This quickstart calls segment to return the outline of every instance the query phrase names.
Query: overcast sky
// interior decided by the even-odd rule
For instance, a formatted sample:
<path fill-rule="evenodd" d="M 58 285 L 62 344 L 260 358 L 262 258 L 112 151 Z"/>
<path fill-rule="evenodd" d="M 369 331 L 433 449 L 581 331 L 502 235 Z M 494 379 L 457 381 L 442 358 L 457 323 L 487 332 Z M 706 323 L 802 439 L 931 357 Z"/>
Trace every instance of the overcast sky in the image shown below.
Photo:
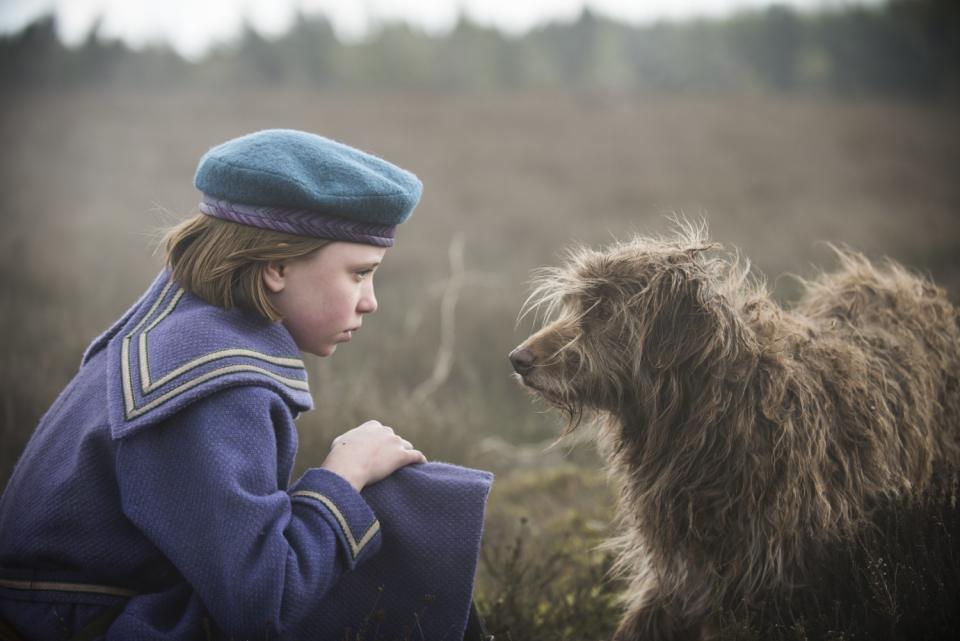
<path fill-rule="evenodd" d="M 151 42 L 166 41 L 186 57 L 198 57 L 212 44 L 227 40 L 236 35 L 245 19 L 264 35 L 280 35 L 290 24 L 298 10 L 306 14 L 323 14 L 329 18 L 340 38 L 351 41 L 365 36 L 378 22 L 401 19 L 434 34 L 450 28 L 462 12 L 481 24 L 493 25 L 512 33 L 519 33 L 545 21 L 573 19 L 586 5 L 600 13 L 635 23 L 662 18 L 685 18 L 695 16 L 720 16 L 739 9 L 768 5 L 771 0 L 0 0 L 0 32 L 9 33 L 20 29 L 41 14 L 54 12 L 63 39 L 69 43 L 82 42 L 97 19 L 102 16 L 102 34 L 108 37 L 119 38 L 135 47 Z M 882 0 L 778 0 L 799 9 L 836 8 L 857 4 L 879 4 Z"/>

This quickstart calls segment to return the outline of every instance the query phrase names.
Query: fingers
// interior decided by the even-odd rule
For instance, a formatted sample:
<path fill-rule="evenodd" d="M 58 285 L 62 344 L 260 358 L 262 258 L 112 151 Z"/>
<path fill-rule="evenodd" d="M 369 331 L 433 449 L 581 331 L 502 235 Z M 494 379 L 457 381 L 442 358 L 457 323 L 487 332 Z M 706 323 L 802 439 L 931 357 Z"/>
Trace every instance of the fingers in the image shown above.
<path fill-rule="evenodd" d="M 397 437 L 403 450 L 403 453 L 405 457 L 405 464 L 418 463 L 425 463 L 427 460 L 424 454 L 420 451 L 414 448 L 411 442 L 403 438 Z"/>
<path fill-rule="evenodd" d="M 385 425 L 376 420 L 369 420 L 339 436 L 333 440 L 331 448 L 336 448 L 363 440 L 374 439 L 384 444 L 396 443 L 404 450 L 412 451 L 416 449 L 411 442 L 397 434 L 391 426 Z"/>
<path fill-rule="evenodd" d="M 426 456 L 421 451 L 414 449 L 405 449 L 402 453 L 401 466 L 413 464 L 418 464 L 427 462 Z"/>
<path fill-rule="evenodd" d="M 412 464 L 427 463 L 427 457 L 409 441 L 395 433 L 392 427 L 384 425 L 378 421 L 372 420 L 360 425 L 334 439 L 330 452 L 321 466 L 342 476 L 359 491 L 364 487 L 385 478 L 401 467 Z"/>
<path fill-rule="evenodd" d="M 408 464 L 413 463 L 423 463 L 427 462 L 426 456 L 420 451 L 414 448 L 411 442 L 405 439 L 399 437 L 401 445 L 407 455 Z"/>

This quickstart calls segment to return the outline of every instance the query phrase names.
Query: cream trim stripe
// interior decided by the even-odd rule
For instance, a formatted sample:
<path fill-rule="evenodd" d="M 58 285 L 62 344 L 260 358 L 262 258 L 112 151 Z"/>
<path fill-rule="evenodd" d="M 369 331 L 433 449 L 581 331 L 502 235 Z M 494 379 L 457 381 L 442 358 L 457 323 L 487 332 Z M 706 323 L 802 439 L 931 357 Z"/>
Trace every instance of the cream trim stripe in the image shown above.
<path fill-rule="evenodd" d="M 126 421 L 141 415 L 175 396 L 215 377 L 238 372 L 249 372 L 260 373 L 291 388 L 309 392 L 309 386 L 306 381 L 282 376 L 269 370 L 252 365 L 236 365 L 219 368 L 182 384 L 138 408 L 133 397 L 130 364 L 130 343 L 133 337 L 156 312 L 172 286 L 172 280 L 164 288 L 148 312 L 121 342 L 121 369 Z M 283 367 L 305 370 L 301 359 L 275 356 L 242 348 L 221 350 L 204 355 L 177 368 L 152 383 L 150 379 L 147 344 L 147 333 L 153 329 L 173 311 L 185 292 L 181 287 L 163 310 L 145 329 L 138 340 L 139 366 L 142 394 L 146 395 L 180 376 L 208 363 L 225 358 L 238 357 L 252 358 Z"/>
<path fill-rule="evenodd" d="M 262 374 L 291 388 L 309 392 L 308 382 L 280 376 L 269 370 L 251 365 L 233 365 L 210 371 L 181 385 L 158 397 L 148 403 L 137 408 L 129 408 L 126 417 L 128 421 L 145 413 L 173 397 L 216 377 L 239 372 L 252 372 Z"/>
<path fill-rule="evenodd" d="M 304 369 L 304 363 L 299 359 L 273 356 L 252 350 L 237 348 L 212 352 L 196 359 L 172 371 L 156 381 L 149 384 L 149 372 L 145 371 L 148 388 L 144 390 L 145 394 L 153 391 L 181 375 L 195 368 L 216 360 L 233 357 L 247 357 L 284 367 L 291 368 Z M 144 333 L 140 338 L 146 338 Z"/>
<path fill-rule="evenodd" d="M 127 418 L 129 419 L 129 413 L 134 407 L 134 403 L 129 368 L 129 347 L 130 337 L 136 333 L 155 312 L 172 286 L 174 281 L 170 281 L 163 289 L 155 302 L 147 313 L 138 323 L 130 333 L 125 337 L 121 343 L 121 363 L 122 381 Z"/>
<path fill-rule="evenodd" d="M 131 335 L 136 333 L 156 311 L 173 285 L 173 281 L 167 283 L 154 303 L 148 312 L 138 323 L 131 332 Z"/>
<path fill-rule="evenodd" d="M 151 390 L 149 369 L 147 359 L 147 334 L 171 313 L 183 295 L 184 290 L 180 289 L 173 297 L 168 305 L 160 315 L 151 323 L 145 328 L 139 339 L 139 348 L 141 384 L 142 393 L 147 394 Z"/>
<path fill-rule="evenodd" d="M 171 299 L 171 301 L 160 315 L 144 329 L 144 333 L 147 333 L 157 326 L 162 320 L 171 313 L 185 293 L 185 290 L 181 288 L 177 292 Z"/>
<path fill-rule="evenodd" d="M 57 582 L 22 580 L 0 579 L 0 588 L 5 588 L 18 590 L 61 591 L 100 594 L 127 597 L 136 596 L 136 591 L 111 586 L 79 583 Z"/>
<path fill-rule="evenodd" d="M 291 493 L 291 497 L 305 497 L 314 499 L 322 503 L 336 518 L 349 544 L 353 558 L 356 559 L 360 552 L 370 541 L 380 529 L 380 525 L 378 520 L 374 520 L 358 543 L 352 533 L 345 518 L 333 501 L 327 497 L 319 493 L 311 491 L 302 490 Z"/>

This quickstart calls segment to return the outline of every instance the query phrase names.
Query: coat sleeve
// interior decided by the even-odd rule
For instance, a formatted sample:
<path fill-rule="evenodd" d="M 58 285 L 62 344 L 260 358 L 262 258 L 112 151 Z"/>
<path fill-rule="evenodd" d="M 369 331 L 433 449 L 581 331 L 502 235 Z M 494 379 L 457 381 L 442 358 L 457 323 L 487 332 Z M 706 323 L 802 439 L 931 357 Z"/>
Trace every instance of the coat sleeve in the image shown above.
<path fill-rule="evenodd" d="M 233 638 L 296 638 L 298 625 L 341 575 L 374 554 L 380 546 L 379 524 L 372 510 L 348 482 L 325 469 L 310 469 L 287 490 L 280 489 L 286 481 L 278 478 L 278 434 L 289 436 L 294 427 L 289 410 L 279 396 L 265 388 L 246 386 L 227 389 L 194 403 L 163 422 L 119 441 L 117 451 L 117 471 L 123 512 L 178 569 L 206 605 L 214 621 Z"/>

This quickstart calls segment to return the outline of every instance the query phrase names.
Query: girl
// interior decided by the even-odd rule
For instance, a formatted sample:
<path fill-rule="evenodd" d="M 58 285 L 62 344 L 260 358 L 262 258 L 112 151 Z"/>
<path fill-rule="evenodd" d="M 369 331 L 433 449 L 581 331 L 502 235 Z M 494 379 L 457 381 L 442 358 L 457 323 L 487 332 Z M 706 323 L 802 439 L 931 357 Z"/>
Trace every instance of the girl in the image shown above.
<path fill-rule="evenodd" d="M 290 130 L 266 130 L 228 141 L 203 155 L 195 175 L 202 213 L 170 230 L 164 240 L 167 266 L 139 301 L 85 351 L 79 372 L 45 415 L 17 464 L 0 504 L 0 637 L 8 639 L 334 639 L 402 635 L 418 639 L 464 638 L 490 474 L 431 462 L 389 427 L 371 420 L 337 437 L 324 463 L 289 483 L 298 441 L 293 419 L 313 406 L 299 351 L 330 357 L 377 308 L 372 279 L 399 225 L 413 212 L 422 183 L 412 174 L 373 156 L 316 135 Z"/>

